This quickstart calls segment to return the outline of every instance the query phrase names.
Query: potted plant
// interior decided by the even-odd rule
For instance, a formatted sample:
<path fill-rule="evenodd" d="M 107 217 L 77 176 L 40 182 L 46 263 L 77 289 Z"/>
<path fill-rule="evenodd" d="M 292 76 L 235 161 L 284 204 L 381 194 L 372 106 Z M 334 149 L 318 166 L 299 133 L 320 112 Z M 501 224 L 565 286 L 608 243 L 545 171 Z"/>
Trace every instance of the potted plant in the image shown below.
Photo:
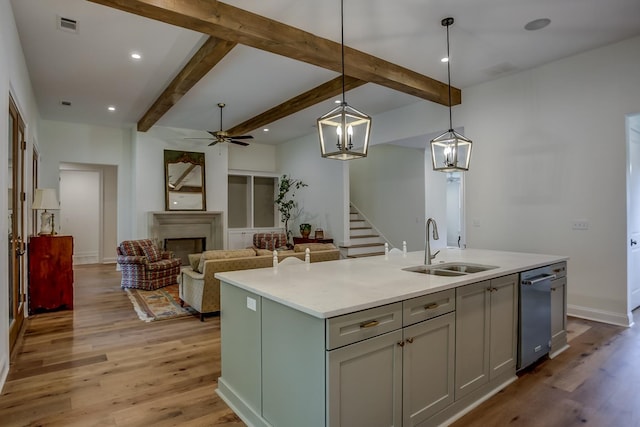
<path fill-rule="evenodd" d="M 281 219 L 284 223 L 285 231 L 288 243 L 292 233 L 289 227 L 289 221 L 292 217 L 293 211 L 297 206 L 297 203 L 295 199 L 295 191 L 308 185 L 301 180 L 291 178 L 285 174 L 279 179 L 279 191 L 274 203 L 276 204 L 281 215 Z"/>

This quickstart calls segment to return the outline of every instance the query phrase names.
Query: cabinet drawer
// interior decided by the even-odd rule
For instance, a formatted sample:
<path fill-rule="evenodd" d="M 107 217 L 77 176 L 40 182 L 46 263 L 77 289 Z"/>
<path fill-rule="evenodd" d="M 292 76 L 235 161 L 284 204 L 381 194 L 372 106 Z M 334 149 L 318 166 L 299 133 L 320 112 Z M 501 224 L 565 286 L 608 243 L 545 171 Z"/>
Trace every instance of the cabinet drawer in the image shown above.
<path fill-rule="evenodd" d="M 329 350 L 350 344 L 398 329 L 402 328 L 402 302 L 391 304 L 345 315 L 332 318 L 326 320 L 326 348 Z"/>
<path fill-rule="evenodd" d="M 555 274 L 557 279 L 558 278 L 565 277 L 567 273 L 567 266 L 566 262 L 563 262 L 551 265 L 551 270 L 552 274 Z"/>
<path fill-rule="evenodd" d="M 403 325 L 406 326 L 450 312 L 455 311 L 455 290 L 452 289 L 407 300 L 403 302 Z"/>

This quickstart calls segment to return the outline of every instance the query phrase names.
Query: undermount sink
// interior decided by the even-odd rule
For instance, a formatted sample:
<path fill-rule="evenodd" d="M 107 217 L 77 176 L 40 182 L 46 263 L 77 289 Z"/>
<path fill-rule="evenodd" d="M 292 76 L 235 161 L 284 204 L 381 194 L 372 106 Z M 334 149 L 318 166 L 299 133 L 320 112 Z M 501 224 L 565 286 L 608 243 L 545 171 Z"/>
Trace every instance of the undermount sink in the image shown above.
<path fill-rule="evenodd" d="M 481 272 L 497 268 L 497 266 L 465 263 L 450 262 L 452 263 L 447 263 L 427 265 L 422 265 L 404 268 L 402 269 L 405 271 L 415 272 L 423 274 L 427 274 L 441 276 L 459 276 Z"/>

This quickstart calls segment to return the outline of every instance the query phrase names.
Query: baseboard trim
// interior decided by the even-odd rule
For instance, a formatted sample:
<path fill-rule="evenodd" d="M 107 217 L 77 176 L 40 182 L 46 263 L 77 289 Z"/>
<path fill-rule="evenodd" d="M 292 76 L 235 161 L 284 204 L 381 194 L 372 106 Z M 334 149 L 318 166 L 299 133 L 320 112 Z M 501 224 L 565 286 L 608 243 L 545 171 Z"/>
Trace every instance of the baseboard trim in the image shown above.
<path fill-rule="evenodd" d="M 6 382 L 7 376 L 8 378 L 9 367 L 7 362 L 7 358 L 3 356 L 2 360 L 0 363 L 0 391 L 1 393 Z"/>
<path fill-rule="evenodd" d="M 633 325 L 633 317 L 631 313 L 620 313 L 573 305 L 567 305 L 567 315 L 604 323 L 620 326 L 629 327 Z"/>

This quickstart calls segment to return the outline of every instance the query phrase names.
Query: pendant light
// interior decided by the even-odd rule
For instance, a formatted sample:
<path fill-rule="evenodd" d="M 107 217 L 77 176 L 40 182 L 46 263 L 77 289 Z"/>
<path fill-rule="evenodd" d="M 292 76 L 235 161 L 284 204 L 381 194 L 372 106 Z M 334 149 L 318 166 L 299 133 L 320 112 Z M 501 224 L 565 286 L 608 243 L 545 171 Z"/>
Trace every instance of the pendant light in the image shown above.
<path fill-rule="evenodd" d="M 449 129 L 445 132 L 430 141 L 433 167 L 434 171 L 450 172 L 459 171 L 467 171 L 469 167 L 472 145 L 472 141 L 453 129 L 452 120 L 451 91 L 449 40 L 449 28 L 454 22 L 452 16 L 441 20 L 441 25 L 446 27 L 447 41 L 447 56 L 448 86 L 449 116 Z"/>
<path fill-rule="evenodd" d="M 344 28 L 344 0 L 341 0 L 341 51 L 342 73 L 342 101 L 340 105 L 321 117 L 317 121 L 322 157 L 341 160 L 348 160 L 366 157 L 370 138 L 371 117 L 348 105 L 345 99 Z"/>

